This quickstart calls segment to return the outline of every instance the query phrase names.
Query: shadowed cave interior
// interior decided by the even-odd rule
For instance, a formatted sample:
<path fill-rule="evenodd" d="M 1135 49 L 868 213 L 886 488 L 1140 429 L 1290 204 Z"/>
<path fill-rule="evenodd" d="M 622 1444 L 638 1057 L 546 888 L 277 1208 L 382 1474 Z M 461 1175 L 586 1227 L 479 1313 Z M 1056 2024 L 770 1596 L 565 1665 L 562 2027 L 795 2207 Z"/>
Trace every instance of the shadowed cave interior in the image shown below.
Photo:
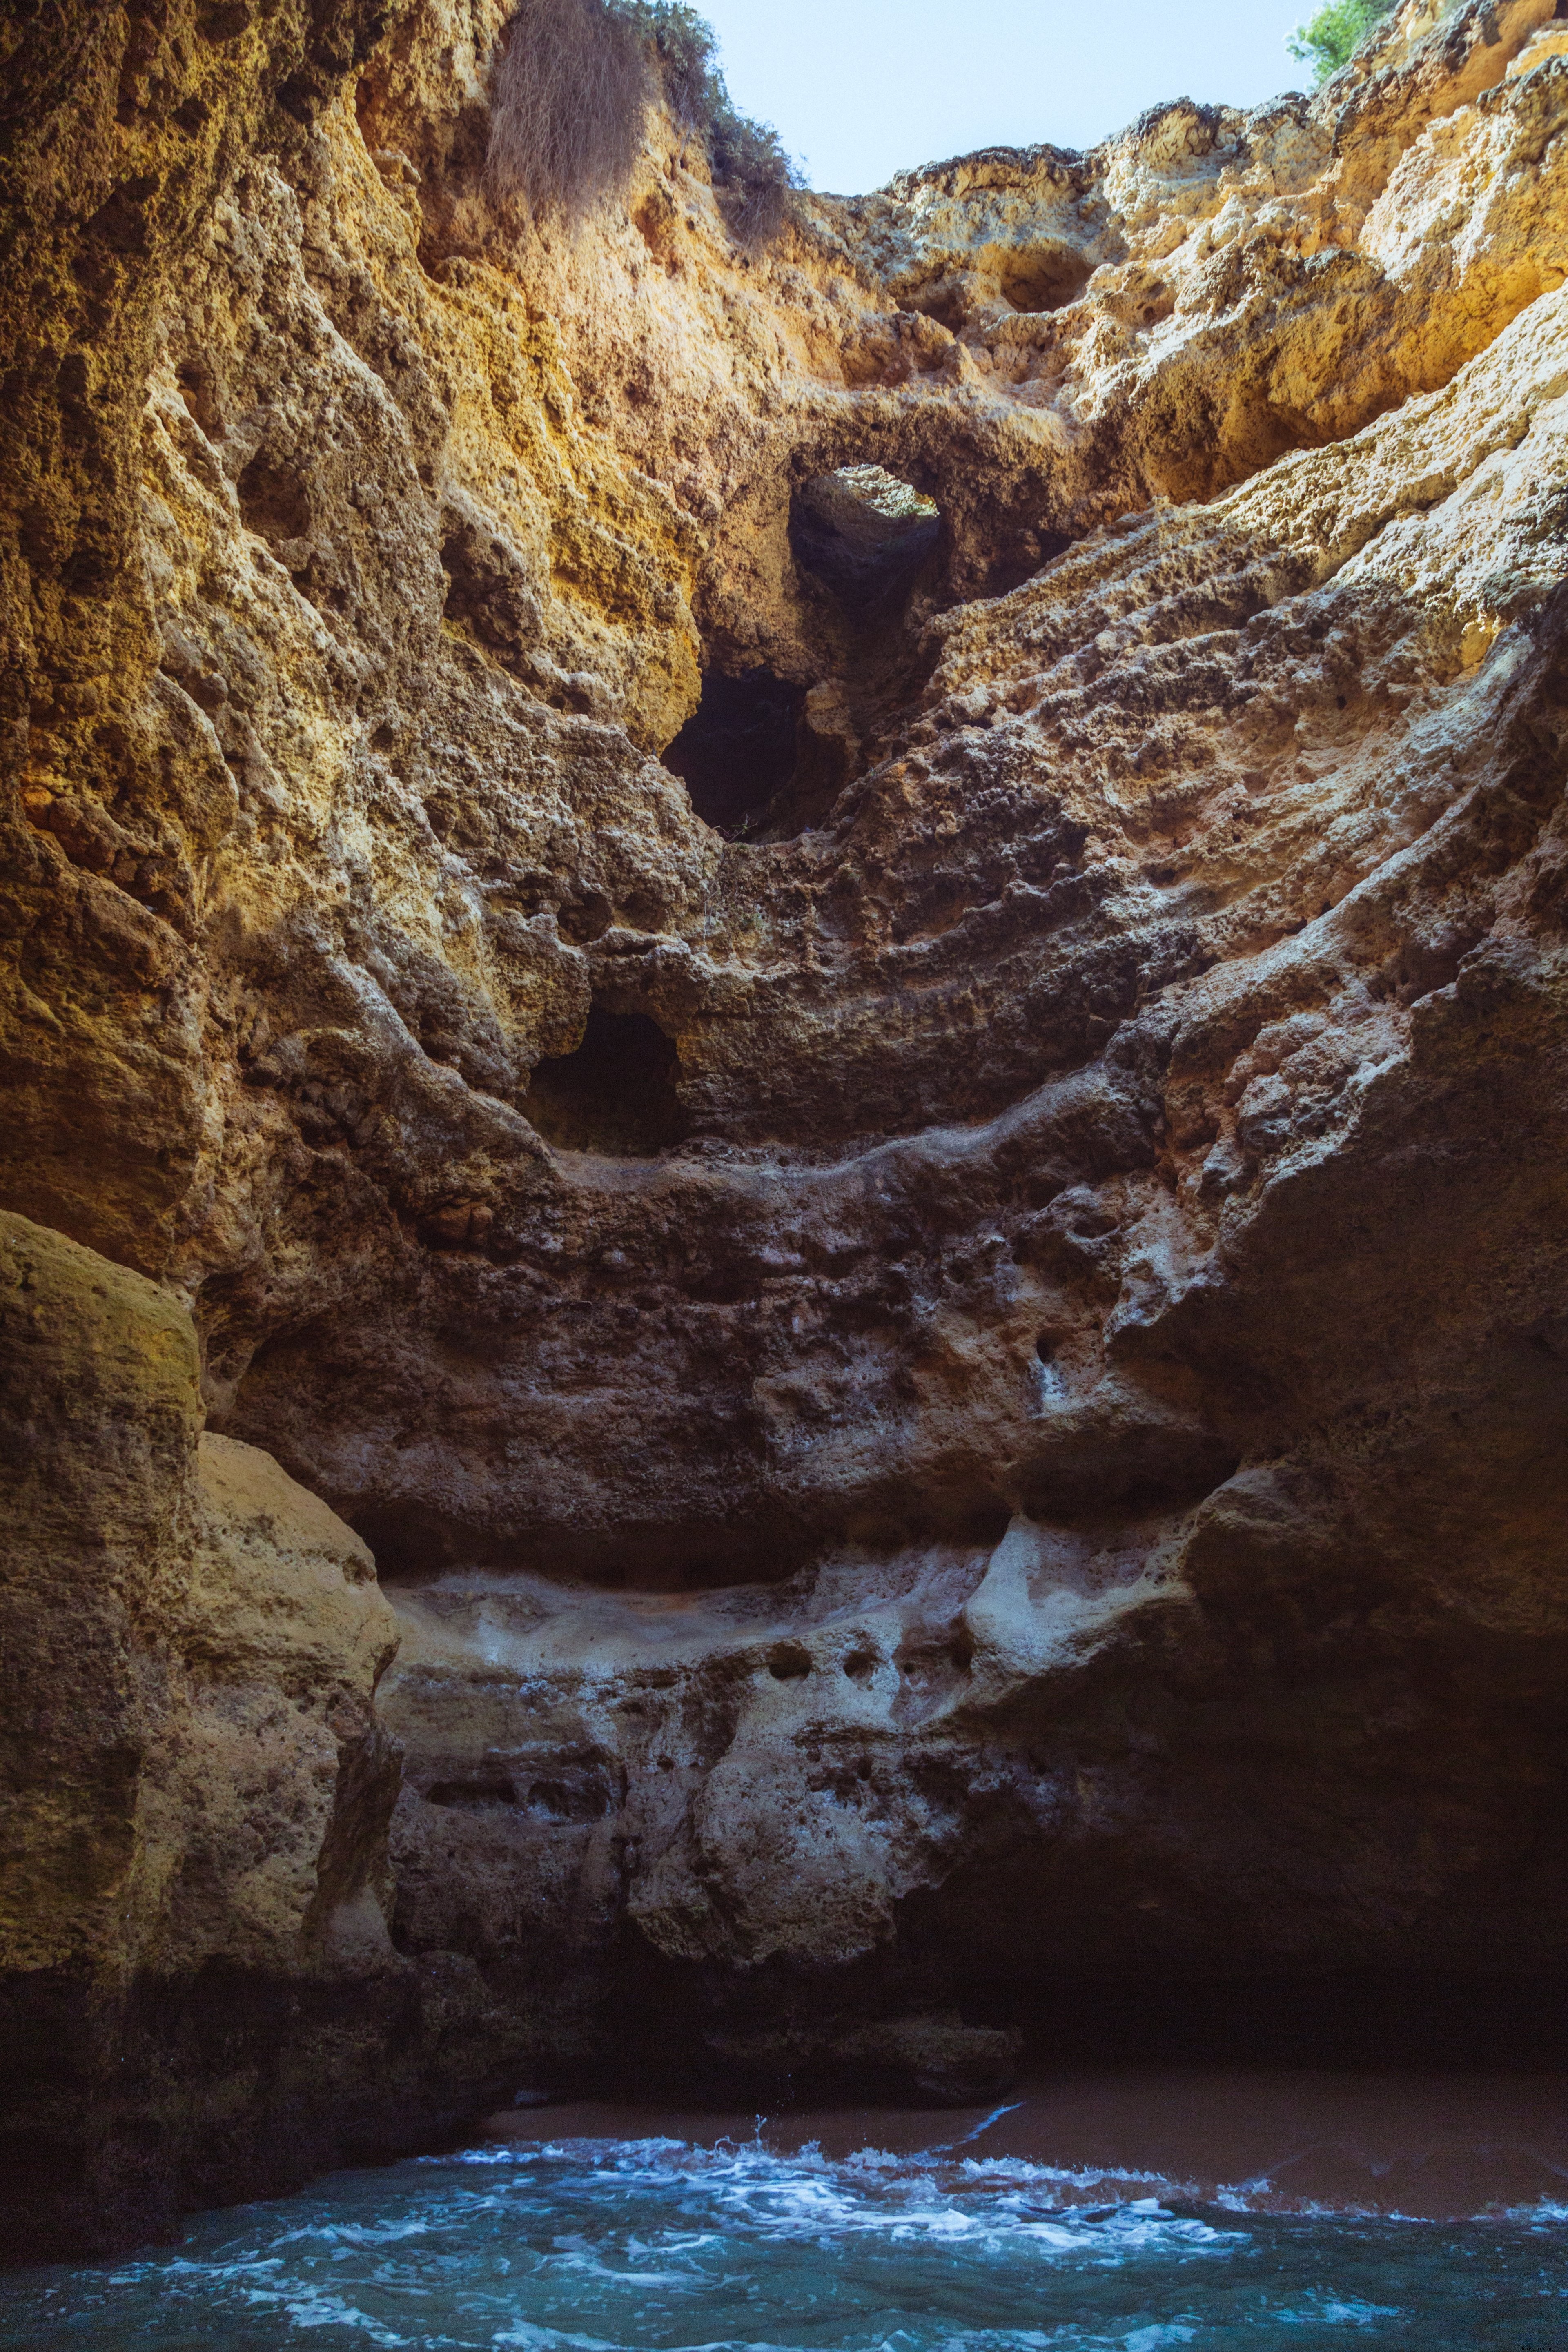
<path fill-rule="evenodd" d="M 849 466 L 808 480 L 794 496 L 789 536 L 796 564 L 835 597 L 849 618 L 862 624 L 898 618 L 922 572 L 940 549 L 942 527 L 937 503 L 913 486 L 873 464 Z"/>
<path fill-rule="evenodd" d="M 533 1073 L 527 1100 L 528 1114 L 540 1133 L 560 1149 L 637 1157 L 650 1156 L 679 1139 L 681 1121 L 676 1089 L 680 1066 L 676 1045 L 654 1019 L 644 1013 L 615 1013 L 595 1002 L 591 1008 L 581 1044 L 567 1055 L 542 1059 Z"/>
<path fill-rule="evenodd" d="M 863 702 L 882 698 L 889 656 L 904 650 L 905 620 L 912 597 L 940 562 L 943 526 L 934 499 L 874 464 L 858 464 L 816 477 L 796 490 L 791 503 L 789 543 L 809 601 L 818 607 L 825 637 L 837 655 L 836 675 L 817 685 L 841 688 L 831 717 L 813 711 L 809 687 L 757 665 L 731 673 L 713 666 L 705 673 L 700 705 L 664 752 L 664 765 L 685 782 L 696 813 L 727 838 L 785 840 L 821 824 L 858 763 L 841 729 L 845 711 L 858 719 Z"/>
<path fill-rule="evenodd" d="M 714 668 L 705 675 L 700 706 L 664 754 L 664 764 L 684 782 L 697 814 L 728 838 L 742 838 L 760 826 L 795 779 L 800 761 L 799 730 L 806 690 L 758 667 L 731 677 Z"/>

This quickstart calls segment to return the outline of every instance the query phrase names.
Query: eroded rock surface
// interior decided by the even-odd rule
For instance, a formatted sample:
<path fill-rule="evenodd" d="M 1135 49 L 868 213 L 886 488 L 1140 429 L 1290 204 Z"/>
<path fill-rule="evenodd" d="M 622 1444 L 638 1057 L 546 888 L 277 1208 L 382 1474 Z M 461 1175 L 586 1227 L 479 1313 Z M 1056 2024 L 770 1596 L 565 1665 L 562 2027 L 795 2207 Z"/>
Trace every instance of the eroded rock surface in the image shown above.
<path fill-rule="evenodd" d="M 222 2200 L 349 2145 L 366 2104 L 362 2075 L 383 2071 L 416 1989 L 388 1939 L 387 1822 L 400 1786 L 397 1758 L 372 1703 L 399 1634 L 363 1542 L 258 1448 L 201 1430 L 197 1339 L 188 1313 L 153 1283 L 25 1218 L 0 1215 L 0 1403 L 5 1537 L 0 1623 L 9 1685 L 4 1729 L 5 1839 L 0 1853 L 0 2024 L 6 2048 L 5 2239 L 12 2258 L 66 2242 L 103 2244 L 160 2224 L 192 2193 Z"/>
<path fill-rule="evenodd" d="M 1088 155 L 996 150 L 907 174 L 873 197 L 806 196 L 770 255 L 734 247 L 692 147 L 656 114 L 628 199 L 572 238 L 487 194 L 482 169 L 500 4 L 88 10 L 59 0 L 55 79 L 18 72 L 8 138 L 10 357 L 4 1197 L 49 1298 L 49 1381 L 26 1424 L 80 1528 L 14 1552 L 37 1687 L 90 1675 L 68 1632 L 85 1578 L 114 1670 L 72 1701 L 66 1750 L 17 1747 L 18 2000 L 41 2003 L 12 2143 L 103 2179 L 102 2072 L 64 2081 L 49 2036 L 89 1999 L 141 2055 L 122 2112 L 163 2148 L 133 2221 L 216 2189 L 202 2082 L 233 2091 L 225 2188 L 429 2130 L 474 2103 L 604 2066 L 876 2080 L 936 2097 L 993 2085 L 1061 1988 L 1393 1972 L 1555 1979 L 1564 1964 L 1560 1718 L 1567 1692 L 1563 568 L 1568 535 L 1568 53 L 1544 0 L 1398 16 L 1324 92 L 1247 114 L 1177 103 Z M 171 1989 L 201 1983 L 240 2036 L 286 2011 L 269 2089 L 171 2021 Z"/>

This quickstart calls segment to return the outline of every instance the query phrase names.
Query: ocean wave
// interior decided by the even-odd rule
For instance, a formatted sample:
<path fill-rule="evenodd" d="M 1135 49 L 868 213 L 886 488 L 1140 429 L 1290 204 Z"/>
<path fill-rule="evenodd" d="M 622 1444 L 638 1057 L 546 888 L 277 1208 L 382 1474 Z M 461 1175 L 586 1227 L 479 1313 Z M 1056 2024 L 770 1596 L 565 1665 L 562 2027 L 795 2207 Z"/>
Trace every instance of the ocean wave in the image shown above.
<path fill-rule="evenodd" d="M 1194 2215 L 1173 2213 L 1158 2195 L 1114 2196 L 1095 2209 L 1046 2193 L 1061 2188 L 1150 2187 L 1147 2175 L 1065 2172 L 999 2159 L 895 2156 L 874 2148 L 830 2161 L 815 2143 L 786 2158 L 754 2143 L 721 2142 L 710 2147 L 662 2137 L 635 2142 L 570 2138 L 517 2147 L 509 2152 L 517 2168 L 566 2166 L 581 2194 L 637 2189 L 700 2194 L 730 2231 L 772 2240 L 858 2237 L 994 2248 L 1005 2240 L 1039 2252 L 1114 2263 L 1163 2246 L 1198 2252 L 1229 2243 L 1235 2234 Z"/>
<path fill-rule="evenodd" d="M 180 2246 L 0 2287 L 0 2352 L 281 2352 L 375 2346 L 395 2352 L 1215 2352 L 1239 2337 L 1262 2352 L 1363 2340 L 1447 2352 L 1515 2352 L 1522 2341 L 1568 2351 L 1568 2206 L 1547 2199 L 1483 2222 L 1390 2227 L 1388 2217 L 1236 2212 L 1191 2203 L 1191 2186 L 1125 2169 L 1051 2166 L 971 2153 L 962 2142 L 913 2158 L 870 2147 L 831 2159 L 815 2144 L 785 2156 L 755 2139 L 701 2146 L 671 2135 L 500 2145 L 333 2178 L 295 2198 L 199 2220 Z M 1268 2190 L 1256 2179 L 1237 2185 L 1237 2198 Z"/>

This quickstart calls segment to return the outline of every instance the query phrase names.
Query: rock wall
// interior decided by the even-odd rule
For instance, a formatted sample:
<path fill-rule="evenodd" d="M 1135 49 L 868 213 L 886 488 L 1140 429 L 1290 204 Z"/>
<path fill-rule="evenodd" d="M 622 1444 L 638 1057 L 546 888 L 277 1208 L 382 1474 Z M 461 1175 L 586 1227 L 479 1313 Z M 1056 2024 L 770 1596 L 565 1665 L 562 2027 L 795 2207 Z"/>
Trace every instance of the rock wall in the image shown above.
<path fill-rule="evenodd" d="M 161 2225 L 192 2192 L 217 2201 L 331 2154 L 365 2102 L 360 2076 L 385 2068 L 387 2025 L 408 2002 L 388 1933 L 387 1823 L 401 1780 L 396 1754 L 373 1711 L 374 1687 L 397 1647 L 398 1627 L 363 1543 L 259 1450 L 201 1429 L 197 1339 L 188 1314 L 152 1282 L 24 1218 L 0 1220 L 0 1401 L 6 1534 L 0 1611 L 8 1688 L 4 1731 L 5 1842 L 0 1866 L 0 2017 L 8 2072 L 4 2201 L 10 2258 L 71 2243 L 104 2244 Z M 240 2145 L 229 2143 L 237 2099 L 246 2111 Z"/>
<path fill-rule="evenodd" d="M 874 197 L 804 196 L 769 254 L 735 247 L 692 142 L 656 111 L 628 197 L 574 235 L 494 197 L 482 173 L 500 0 L 51 3 L 9 58 L 4 581 L 6 779 L 1 1197 L 14 1217 L 16 1683 L 51 1718 L 6 1763 L 20 2068 L 4 2129 L 42 2244 L 117 2235 L 342 2155 L 408 2145 L 479 2104 L 596 2067 L 984 2090 L 1072 1990 L 1321 1983 L 1347 1970 L 1485 1985 L 1563 1975 L 1565 1636 L 1564 544 L 1568 544 L 1568 39 L 1540 0 L 1399 14 L 1324 92 L 1246 114 L 1178 102 L 1088 155 L 998 149 L 907 174 Z M 844 540 L 840 467 L 882 467 L 920 499 Z"/>

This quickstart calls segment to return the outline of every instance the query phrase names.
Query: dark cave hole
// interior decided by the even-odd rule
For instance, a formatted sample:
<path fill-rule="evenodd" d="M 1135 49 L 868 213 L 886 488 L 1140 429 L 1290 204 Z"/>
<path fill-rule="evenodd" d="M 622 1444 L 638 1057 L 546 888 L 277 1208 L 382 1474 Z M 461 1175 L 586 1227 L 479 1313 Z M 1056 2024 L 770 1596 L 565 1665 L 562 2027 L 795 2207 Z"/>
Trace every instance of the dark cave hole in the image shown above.
<path fill-rule="evenodd" d="M 347 1515 L 351 1527 L 369 1547 L 375 1559 L 378 1580 L 384 1585 L 418 1583 L 439 1576 L 451 1563 L 454 1548 L 453 1531 L 433 1512 L 416 1500 L 371 1502 Z"/>
<path fill-rule="evenodd" d="M 791 509 L 790 539 L 796 563 L 833 593 L 849 619 L 862 625 L 897 619 L 921 573 L 940 549 L 943 528 L 936 503 L 913 486 L 872 463 L 845 467 L 813 478 L 795 491 Z"/>
<path fill-rule="evenodd" d="M 861 464 L 815 478 L 795 492 L 791 507 L 790 542 L 798 568 L 838 609 L 825 625 L 841 642 L 837 669 L 818 684 L 834 688 L 824 706 L 806 688 L 761 666 L 729 674 L 714 667 L 705 674 L 700 706 L 663 754 L 664 765 L 685 782 L 696 814 L 728 838 L 778 841 L 821 824 L 854 771 L 862 736 L 882 705 L 908 699 L 903 621 L 916 586 L 931 577 L 944 537 L 941 516 L 933 500 L 878 466 Z"/>
<path fill-rule="evenodd" d="M 186 410 L 207 438 L 216 442 L 225 437 L 225 426 L 217 394 L 216 375 L 209 362 L 203 360 L 191 360 L 181 363 L 176 372 L 176 378 Z"/>
<path fill-rule="evenodd" d="M 447 1781 L 432 1784 L 427 1793 L 427 1802 L 439 1808 L 472 1811 L 516 1809 L 518 1802 L 516 1790 L 510 1780 L 475 1782 Z"/>
<path fill-rule="evenodd" d="M 246 527 L 275 546 L 308 537 L 310 525 L 310 504 L 305 488 L 296 471 L 270 457 L 263 448 L 252 457 L 238 477 L 235 488 Z"/>
<path fill-rule="evenodd" d="M 677 1091 L 680 1063 L 675 1044 L 650 1016 L 641 1013 L 614 1014 L 596 1003 L 591 1008 L 582 1042 L 572 1053 L 542 1060 L 533 1072 L 526 1103 L 527 1115 L 545 1139 L 558 1148 L 629 1157 L 648 1157 L 678 1139 L 682 1128 Z"/>
<path fill-rule="evenodd" d="M 906 305 L 910 310 L 933 319 L 956 335 L 961 331 L 966 320 L 969 307 L 962 283 L 952 283 L 944 277 L 935 284 L 919 292 L 905 297 Z"/>
<path fill-rule="evenodd" d="M 1036 313 L 1055 310 L 1076 299 L 1092 274 L 1092 265 L 1068 246 L 1013 248 L 1004 259 L 998 275 L 1002 295 L 1016 311 Z"/>
<path fill-rule="evenodd" d="M 599 892 L 584 887 L 578 887 L 564 898 L 557 911 L 557 928 L 562 937 L 579 946 L 590 944 L 603 936 L 614 920 L 615 911 L 608 898 Z"/>
<path fill-rule="evenodd" d="M 760 667 L 731 677 L 712 669 L 705 675 L 700 706 L 663 754 L 663 765 L 685 782 L 694 810 L 705 822 L 731 839 L 756 828 L 795 777 L 800 761 L 800 731 L 806 688 L 783 681 Z"/>

